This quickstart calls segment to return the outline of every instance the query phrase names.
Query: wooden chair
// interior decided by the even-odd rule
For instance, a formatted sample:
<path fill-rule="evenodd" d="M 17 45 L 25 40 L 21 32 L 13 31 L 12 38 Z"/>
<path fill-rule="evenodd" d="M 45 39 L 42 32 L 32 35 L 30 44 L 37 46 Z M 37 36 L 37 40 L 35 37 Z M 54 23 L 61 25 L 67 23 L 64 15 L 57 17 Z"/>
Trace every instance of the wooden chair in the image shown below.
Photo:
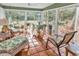
<path fill-rule="evenodd" d="M 60 56 L 61 56 L 60 49 L 62 47 L 64 47 L 68 45 L 71 40 L 74 36 L 77 31 L 73 31 L 75 32 L 70 32 L 65 34 L 63 38 L 64 39 L 58 42 L 54 39 L 51 37 L 48 38 L 46 44 L 46 49 L 48 45 L 48 41 L 50 41 L 57 49 Z M 57 36 L 58 36 L 58 35 L 57 34 Z"/>

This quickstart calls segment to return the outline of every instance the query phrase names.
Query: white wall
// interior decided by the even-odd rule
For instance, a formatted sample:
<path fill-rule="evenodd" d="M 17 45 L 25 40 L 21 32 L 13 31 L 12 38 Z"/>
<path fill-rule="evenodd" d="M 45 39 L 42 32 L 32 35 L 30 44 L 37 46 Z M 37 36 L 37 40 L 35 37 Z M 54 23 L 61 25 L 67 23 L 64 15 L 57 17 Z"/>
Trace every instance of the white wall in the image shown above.
<path fill-rule="evenodd" d="M 6 18 L 4 9 L 1 7 L 0 8 L 0 25 L 4 25 L 9 23 L 8 22 Z"/>
<path fill-rule="evenodd" d="M 5 13 L 3 8 L 1 6 L 0 9 L 0 19 L 6 18 L 5 17 Z"/>

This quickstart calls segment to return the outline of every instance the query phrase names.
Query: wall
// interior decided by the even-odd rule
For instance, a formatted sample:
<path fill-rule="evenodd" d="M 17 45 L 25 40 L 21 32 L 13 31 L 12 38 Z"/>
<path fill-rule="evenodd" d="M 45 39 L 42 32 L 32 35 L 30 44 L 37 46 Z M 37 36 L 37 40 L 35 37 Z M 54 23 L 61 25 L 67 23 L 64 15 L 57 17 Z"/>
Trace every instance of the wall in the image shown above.
<path fill-rule="evenodd" d="M 1 6 L 0 8 L 0 19 L 5 18 L 5 15 L 4 10 Z"/>
<path fill-rule="evenodd" d="M 5 15 L 4 9 L 1 7 L 0 8 L 0 25 L 4 25 L 9 23 L 8 22 Z"/>

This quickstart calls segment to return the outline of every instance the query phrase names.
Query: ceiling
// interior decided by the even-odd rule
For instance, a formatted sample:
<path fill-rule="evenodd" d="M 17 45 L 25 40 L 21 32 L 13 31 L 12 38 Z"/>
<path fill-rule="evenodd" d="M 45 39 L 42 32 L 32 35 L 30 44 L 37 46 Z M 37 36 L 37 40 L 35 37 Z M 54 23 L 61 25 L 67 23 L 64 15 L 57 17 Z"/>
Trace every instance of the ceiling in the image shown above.
<path fill-rule="evenodd" d="M 6 6 L 19 7 L 29 8 L 33 8 L 42 9 L 47 7 L 55 3 L 2 3 L 2 5 Z"/>

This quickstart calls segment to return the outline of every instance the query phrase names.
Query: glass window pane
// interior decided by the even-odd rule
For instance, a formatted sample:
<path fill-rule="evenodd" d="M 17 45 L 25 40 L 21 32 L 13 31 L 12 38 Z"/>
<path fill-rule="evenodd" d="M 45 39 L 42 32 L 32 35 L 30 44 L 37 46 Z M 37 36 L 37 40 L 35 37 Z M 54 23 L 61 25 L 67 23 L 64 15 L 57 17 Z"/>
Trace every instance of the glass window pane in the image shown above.
<path fill-rule="evenodd" d="M 49 22 L 55 20 L 56 11 L 54 10 L 50 10 L 52 11 L 48 11 L 48 16 L 47 14 L 48 20 Z"/>
<path fill-rule="evenodd" d="M 56 26 L 56 10 L 50 10 L 52 11 L 48 11 L 48 16 L 47 14 L 48 19 L 47 19 L 50 25 L 52 25 L 52 32 L 54 35 L 56 31 L 54 30 L 57 29 Z"/>
<path fill-rule="evenodd" d="M 72 7 L 68 8 L 62 8 L 58 10 L 59 12 L 58 16 L 59 14 L 58 22 L 58 32 L 59 34 L 69 32 L 74 30 L 74 26 L 75 20 L 74 18 L 76 13 L 76 8 L 75 7 Z"/>
<path fill-rule="evenodd" d="M 5 11 L 6 15 L 6 16 L 8 20 L 9 21 L 13 22 L 14 21 L 24 21 L 25 19 L 25 12 L 23 11 L 9 10 L 7 10 Z"/>
<path fill-rule="evenodd" d="M 34 12 L 29 11 L 28 13 L 27 11 L 27 20 L 35 20 L 34 17 Z"/>

